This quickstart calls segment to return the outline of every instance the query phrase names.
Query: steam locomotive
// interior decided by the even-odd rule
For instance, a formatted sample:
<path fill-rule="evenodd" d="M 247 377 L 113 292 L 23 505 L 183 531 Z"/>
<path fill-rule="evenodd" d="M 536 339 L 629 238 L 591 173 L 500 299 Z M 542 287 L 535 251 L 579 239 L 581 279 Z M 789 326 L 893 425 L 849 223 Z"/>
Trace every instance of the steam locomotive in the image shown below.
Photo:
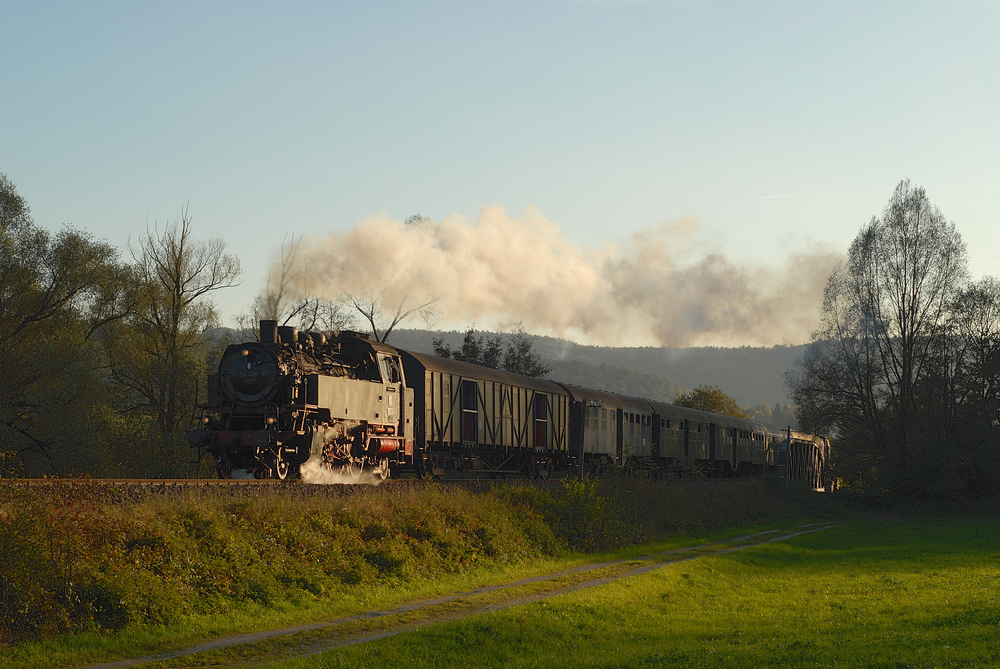
<path fill-rule="evenodd" d="M 529 477 L 580 476 L 610 468 L 638 470 L 654 475 L 693 468 L 719 476 L 746 475 L 777 470 L 820 489 L 824 484 L 824 469 L 830 446 L 826 439 L 789 430 L 776 432 L 758 423 L 659 402 L 530 377 L 391 347 L 355 332 L 304 332 L 269 321 L 260 321 L 260 340 L 227 347 L 216 374 L 210 375 L 199 427 L 187 434 L 200 459 L 210 453 L 218 476 L 227 479 L 237 470 L 247 470 L 258 478 L 286 479 L 308 470 L 344 475 L 349 480 L 362 477 L 415 476 Z"/>

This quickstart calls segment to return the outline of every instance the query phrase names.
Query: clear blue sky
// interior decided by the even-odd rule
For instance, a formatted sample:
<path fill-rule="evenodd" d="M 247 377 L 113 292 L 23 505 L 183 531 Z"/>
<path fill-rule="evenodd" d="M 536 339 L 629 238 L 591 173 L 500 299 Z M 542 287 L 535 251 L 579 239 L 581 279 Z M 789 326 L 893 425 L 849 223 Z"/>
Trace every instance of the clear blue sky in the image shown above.
<path fill-rule="evenodd" d="M 921 186 L 968 240 L 973 273 L 1000 275 L 1000 13 L 998 2 L 585 2 L 544 0 L 529 2 L 3 2 L 0 11 L 0 167 L 26 196 L 38 223 L 54 228 L 66 222 L 121 246 L 154 221 L 174 220 L 187 202 L 199 237 L 223 236 L 244 264 L 244 285 L 218 301 L 228 314 L 242 309 L 262 286 L 265 265 L 286 234 L 348 230 L 370 214 L 475 217 L 483 205 L 503 205 L 513 216 L 534 205 L 583 246 L 615 242 L 661 221 L 694 214 L 702 219 L 701 247 L 778 263 L 790 252 L 818 246 L 844 251 L 862 223 L 881 210 L 896 183 L 905 176 Z"/>

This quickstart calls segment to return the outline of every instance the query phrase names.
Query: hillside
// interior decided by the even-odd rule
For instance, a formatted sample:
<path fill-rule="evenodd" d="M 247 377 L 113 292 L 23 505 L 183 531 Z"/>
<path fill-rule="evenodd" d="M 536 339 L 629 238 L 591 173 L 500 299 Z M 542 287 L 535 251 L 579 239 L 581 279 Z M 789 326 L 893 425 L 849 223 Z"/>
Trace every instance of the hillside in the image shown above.
<path fill-rule="evenodd" d="M 805 351 L 805 346 L 746 347 L 734 348 L 704 347 L 686 348 L 624 347 L 620 348 L 588 346 L 550 337 L 536 336 L 535 349 L 552 367 L 551 379 L 643 397 L 672 400 L 677 392 L 704 384 L 717 385 L 745 406 L 767 403 L 790 403 L 784 381 L 784 373 L 794 368 L 796 361 Z M 433 339 L 437 337 L 453 348 L 461 347 L 464 332 L 439 332 L 424 330 L 396 330 L 389 342 L 401 348 L 433 354 Z"/>

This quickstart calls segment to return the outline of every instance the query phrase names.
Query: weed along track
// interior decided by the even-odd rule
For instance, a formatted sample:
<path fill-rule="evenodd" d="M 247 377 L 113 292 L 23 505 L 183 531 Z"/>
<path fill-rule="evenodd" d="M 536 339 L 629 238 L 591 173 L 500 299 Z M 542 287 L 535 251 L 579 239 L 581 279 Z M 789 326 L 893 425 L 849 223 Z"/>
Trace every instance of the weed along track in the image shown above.
<path fill-rule="evenodd" d="M 334 620 L 216 639 L 188 648 L 161 654 L 88 666 L 86 669 L 115 669 L 155 662 L 162 667 L 203 666 L 230 666 L 307 656 L 335 648 L 354 645 L 388 637 L 424 626 L 454 620 L 475 614 L 496 611 L 606 584 L 673 564 L 707 556 L 720 555 L 793 538 L 805 534 L 835 528 L 837 524 L 813 523 L 789 528 L 764 531 L 714 543 L 682 548 L 634 558 L 593 563 L 501 584 L 483 586 L 475 589 L 406 603 L 390 610 L 373 610 Z"/>

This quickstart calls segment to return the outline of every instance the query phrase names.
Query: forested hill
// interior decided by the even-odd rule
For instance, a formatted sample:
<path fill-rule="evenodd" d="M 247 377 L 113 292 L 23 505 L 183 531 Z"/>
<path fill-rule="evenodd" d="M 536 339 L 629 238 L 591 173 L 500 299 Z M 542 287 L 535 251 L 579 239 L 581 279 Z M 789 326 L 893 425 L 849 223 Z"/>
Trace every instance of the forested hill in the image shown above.
<path fill-rule="evenodd" d="M 805 351 L 806 346 L 744 347 L 735 348 L 701 347 L 686 348 L 624 347 L 620 348 L 587 346 L 555 338 L 534 336 L 534 348 L 552 368 L 551 379 L 654 399 L 672 400 L 678 391 L 706 384 L 719 386 L 744 406 L 768 403 L 790 403 L 784 381 L 784 373 L 794 368 L 796 361 Z M 433 353 L 433 340 L 436 336 L 453 348 L 461 347 L 464 332 L 437 332 L 425 330 L 395 330 L 389 342 L 401 348 Z"/>

